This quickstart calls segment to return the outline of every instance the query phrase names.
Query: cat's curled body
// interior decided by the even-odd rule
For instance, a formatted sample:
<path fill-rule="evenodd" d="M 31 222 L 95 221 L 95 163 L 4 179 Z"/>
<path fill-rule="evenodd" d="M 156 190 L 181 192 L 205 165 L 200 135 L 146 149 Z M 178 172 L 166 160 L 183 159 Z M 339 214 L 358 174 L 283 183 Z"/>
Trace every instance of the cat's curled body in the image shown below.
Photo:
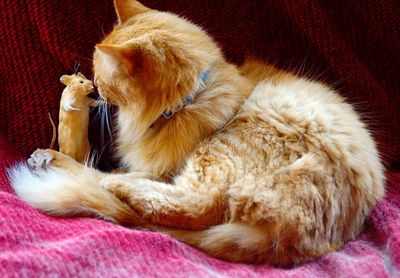
<path fill-rule="evenodd" d="M 12 184 L 18 195 L 39 209 L 58 215 L 94 213 L 123 224 L 131 224 L 165 232 L 214 256 L 231 261 L 250 262 L 268 262 L 282 265 L 310 260 L 337 249 L 358 235 L 369 212 L 384 194 L 384 180 L 383 169 L 373 139 L 352 108 L 343 98 L 326 86 L 276 69 L 250 59 L 240 70 L 225 61 L 218 47 L 200 28 L 174 15 L 151 10 L 136 1 L 120 0 L 115 2 L 119 23 L 114 30 L 96 49 L 94 57 L 95 82 L 102 97 L 118 106 L 118 151 L 125 165 L 131 172 L 127 174 L 105 174 L 78 164 L 64 155 L 50 150 L 36 152 L 31 156 L 39 163 L 47 163 L 48 171 L 34 174 L 22 167 L 11 171 Z M 194 102 L 176 113 L 171 119 L 159 118 L 163 111 L 177 105 L 192 88 L 199 88 Z M 203 87 L 196 86 L 200 75 L 206 69 L 209 76 Z"/>

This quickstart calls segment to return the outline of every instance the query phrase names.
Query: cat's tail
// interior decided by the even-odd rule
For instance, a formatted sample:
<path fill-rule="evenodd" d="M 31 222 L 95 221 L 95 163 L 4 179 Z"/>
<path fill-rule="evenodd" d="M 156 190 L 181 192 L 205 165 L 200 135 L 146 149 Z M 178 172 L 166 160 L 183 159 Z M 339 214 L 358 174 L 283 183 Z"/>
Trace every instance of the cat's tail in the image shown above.
<path fill-rule="evenodd" d="M 290 238 L 285 238 L 279 239 L 279 235 L 273 231 L 273 226 L 269 231 L 264 227 L 258 227 L 246 224 L 236 223 L 227 223 L 210 227 L 209 229 L 196 231 L 174 229 L 155 227 L 153 229 L 170 235 L 178 240 L 193 246 L 212 256 L 220 259 L 234 262 L 253 263 L 271 263 L 279 265 L 285 265 L 299 261 L 305 261 L 313 258 L 317 254 L 299 254 L 297 250 L 292 246 L 290 246 Z"/>
<path fill-rule="evenodd" d="M 8 170 L 8 175 L 12 186 L 19 197 L 38 209 L 53 215 L 89 215 L 99 217 L 113 222 L 117 222 L 123 225 L 146 227 L 147 223 L 128 206 L 109 192 L 100 188 L 98 180 L 95 174 L 92 175 L 86 171 L 83 171 L 72 174 L 56 167 L 37 172 L 31 170 L 24 162 Z"/>

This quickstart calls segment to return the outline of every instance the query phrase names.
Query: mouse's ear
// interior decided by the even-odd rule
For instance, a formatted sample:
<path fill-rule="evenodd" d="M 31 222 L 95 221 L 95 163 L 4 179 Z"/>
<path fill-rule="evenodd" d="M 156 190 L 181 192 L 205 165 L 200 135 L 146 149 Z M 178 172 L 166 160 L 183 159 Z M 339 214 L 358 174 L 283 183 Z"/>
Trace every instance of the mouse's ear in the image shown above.
<path fill-rule="evenodd" d="M 71 81 L 71 77 L 67 75 L 63 75 L 60 79 L 61 83 L 62 83 L 67 86 L 68 85 L 69 85 Z"/>
<path fill-rule="evenodd" d="M 88 79 L 80 72 L 78 72 L 77 71 L 76 76 L 83 78 L 84 79 Z"/>

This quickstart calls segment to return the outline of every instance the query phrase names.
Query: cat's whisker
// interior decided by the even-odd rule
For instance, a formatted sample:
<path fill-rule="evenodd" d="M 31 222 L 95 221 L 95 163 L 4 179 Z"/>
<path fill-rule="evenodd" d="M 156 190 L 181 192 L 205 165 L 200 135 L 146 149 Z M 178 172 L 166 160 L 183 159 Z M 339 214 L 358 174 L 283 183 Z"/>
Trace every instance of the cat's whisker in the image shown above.
<path fill-rule="evenodd" d="M 105 151 L 107 146 L 103 146 L 98 154 L 96 165 L 99 163 L 101 157 L 103 156 L 104 152 Z"/>
<path fill-rule="evenodd" d="M 93 117 L 92 121 L 96 122 L 99 118 L 100 117 L 100 113 L 99 111 L 100 107 L 101 99 L 97 98 L 96 101 L 98 102 L 98 106 L 91 109 L 95 109 L 94 117 Z"/>
<path fill-rule="evenodd" d="M 114 141 L 113 140 L 112 125 L 111 121 L 111 117 L 109 109 L 110 109 L 108 102 L 103 99 L 98 99 L 99 103 L 97 112 L 95 118 L 96 119 L 100 118 L 100 142 L 101 146 L 105 145 L 106 140 L 105 136 L 107 131 L 109 138 L 110 142 Z"/>
<path fill-rule="evenodd" d="M 105 113 L 105 117 L 107 129 L 109 135 L 110 141 L 111 143 L 113 139 L 112 129 L 111 128 L 110 112 L 109 110 L 110 108 L 107 102 L 105 100 L 104 104 L 105 102 L 105 110 L 104 108 Z"/>
<path fill-rule="evenodd" d="M 89 153 L 86 159 L 85 160 L 84 165 L 89 168 L 94 168 L 94 159 L 96 155 L 97 151 L 97 150 L 92 148 L 92 149 Z"/>
<path fill-rule="evenodd" d="M 103 146 L 102 147 L 100 151 L 96 149 L 93 148 L 90 153 L 85 160 L 84 165 L 89 168 L 96 168 L 98 165 L 103 154 L 106 149 L 107 145 Z"/>
<path fill-rule="evenodd" d="M 104 146 L 105 142 L 105 131 L 104 127 L 105 123 L 104 121 L 105 117 L 104 118 L 105 113 L 105 109 L 104 102 L 101 102 L 99 106 L 100 120 L 100 142 L 101 146 Z"/>
<path fill-rule="evenodd" d="M 101 151 L 97 151 L 94 157 L 93 156 L 93 160 L 92 163 L 93 167 L 97 167 L 100 161 L 102 155 L 104 151 L 105 147 L 103 147 Z"/>
<path fill-rule="evenodd" d="M 96 148 L 95 150 L 94 148 L 93 153 L 91 156 L 90 162 L 88 167 L 92 168 L 96 168 L 94 167 L 96 166 L 94 162 L 96 158 L 97 152 Z"/>
<path fill-rule="evenodd" d="M 93 59 L 91 58 L 86 57 L 82 56 L 78 56 L 79 59 L 81 59 L 91 62 L 93 62 Z"/>

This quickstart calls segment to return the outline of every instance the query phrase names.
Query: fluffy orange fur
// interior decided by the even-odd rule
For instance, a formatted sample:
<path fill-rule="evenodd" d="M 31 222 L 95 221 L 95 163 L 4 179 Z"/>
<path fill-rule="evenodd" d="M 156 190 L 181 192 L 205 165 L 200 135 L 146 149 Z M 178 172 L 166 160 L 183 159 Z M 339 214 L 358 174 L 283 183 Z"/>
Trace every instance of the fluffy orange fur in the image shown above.
<path fill-rule="evenodd" d="M 311 260 L 339 248 L 359 234 L 370 211 L 384 194 L 383 170 L 373 139 L 352 108 L 344 99 L 325 85 L 287 73 L 253 59 L 248 60 L 240 69 L 226 61 L 216 43 L 201 28 L 173 14 L 152 10 L 133 0 L 115 0 L 115 7 L 120 21 L 113 31 L 97 46 L 94 55 L 95 84 L 103 98 L 118 106 L 118 153 L 130 173 L 124 174 L 106 174 L 78 164 L 64 155 L 50 150 L 39 150 L 32 155 L 31 166 L 40 170 L 44 160 L 49 170 L 38 175 L 19 169 L 12 176 L 12 183 L 18 195 L 39 209 L 58 215 L 93 213 L 120 223 L 146 227 L 167 233 L 216 257 L 232 261 L 257 263 L 266 262 L 283 265 Z M 168 120 L 159 117 L 164 111 L 177 106 L 186 94 L 199 87 L 193 103 L 184 107 Z M 197 86 L 202 71 L 209 71 L 209 76 L 204 86 Z"/>

